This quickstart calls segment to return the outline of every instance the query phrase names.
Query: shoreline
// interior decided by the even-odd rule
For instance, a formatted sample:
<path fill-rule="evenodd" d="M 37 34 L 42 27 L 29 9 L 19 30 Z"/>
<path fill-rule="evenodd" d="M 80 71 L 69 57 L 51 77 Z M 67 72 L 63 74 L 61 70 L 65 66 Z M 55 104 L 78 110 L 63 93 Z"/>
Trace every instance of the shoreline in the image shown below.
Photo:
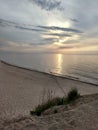
<path fill-rule="evenodd" d="M 61 78 L 63 78 L 76 81 L 79 82 L 92 85 L 97 86 L 98 86 L 97 84 L 84 81 L 82 81 L 78 78 L 77 77 L 73 77 L 65 75 L 63 75 L 55 73 L 50 72 L 50 73 L 36 70 L 33 69 L 20 66 L 7 62 L 3 60 L 0 60 L 0 62 L 9 66 L 16 67 L 20 69 L 23 69 L 28 71 L 32 71 L 40 73 L 47 75 L 53 76 Z"/>

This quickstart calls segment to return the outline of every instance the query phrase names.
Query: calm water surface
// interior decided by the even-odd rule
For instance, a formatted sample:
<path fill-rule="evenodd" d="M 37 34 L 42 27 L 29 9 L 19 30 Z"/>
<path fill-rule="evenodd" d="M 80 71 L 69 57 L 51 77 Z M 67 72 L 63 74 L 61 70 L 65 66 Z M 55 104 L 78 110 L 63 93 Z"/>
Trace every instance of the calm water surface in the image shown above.
<path fill-rule="evenodd" d="M 26 54 L 8 53 L 0 53 L 0 59 L 4 60 L 10 63 L 20 66 L 33 69 L 36 70 L 50 73 L 50 72 L 66 76 L 74 77 L 75 78 L 79 78 L 79 80 L 80 80 L 96 84 L 98 84 L 98 55 L 74 55 L 56 54 L 40 54 L 34 53 Z"/>

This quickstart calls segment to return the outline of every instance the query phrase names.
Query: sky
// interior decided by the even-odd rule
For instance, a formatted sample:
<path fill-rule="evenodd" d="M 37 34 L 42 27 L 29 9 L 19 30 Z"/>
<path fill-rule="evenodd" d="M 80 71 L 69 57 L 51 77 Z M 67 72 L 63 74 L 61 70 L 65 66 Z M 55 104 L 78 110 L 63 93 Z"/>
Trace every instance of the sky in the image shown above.
<path fill-rule="evenodd" d="M 56 53 L 89 53 L 97 53 L 98 51 L 98 0 L 44 0 L 0 0 L 0 51 L 9 52 L 17 52 L 26 53 L 37 52 Z"/>

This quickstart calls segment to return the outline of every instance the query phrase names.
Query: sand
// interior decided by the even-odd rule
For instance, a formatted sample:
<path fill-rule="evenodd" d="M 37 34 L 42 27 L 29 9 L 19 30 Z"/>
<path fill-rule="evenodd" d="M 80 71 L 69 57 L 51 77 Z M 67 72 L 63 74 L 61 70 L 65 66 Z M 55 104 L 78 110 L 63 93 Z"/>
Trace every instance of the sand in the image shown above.
<path fill-rule="evenodd" d="M 68 119 L 70 120 L 68 125 L 68 121 L 63 117 L 63 114 L 59 113 L 57 115 L 40 118 L 32 117 L 32 118 L 27 116 L 29 116 L 30 109 L 31 110 L 38 104 L 42 101 L 43 97 L 43 95 L 47 94 L 47 90 L 52 90 L 54 95 L 52 96 L 63 96 L 68 93 L 68 92 L 72 87 L 76 87 L 81 95 L 87 95 L 91 94 L 98 93 L 98 86 L 81 82 L 81 81 L 65 78 L 60 77 L 32 70 L 25 69 L 23 68 L 19 68 L 19 67 L 4 63 L 5 62 L 0 62 L 0 129 L 5 130 L 5 129 L 10 130 L 16 129 L 21 130 L 19 129 L 30 130 L 49 130 L 55 130 L 59 129 L 63 130 L 73 130 L 75 127 L 69 125 L 71 121 L 71 123 L 76 123 L 77 129 L 74 130 L 78 130 L 79 125 L 78 124 L 80 118 L 80 122 L 81 130 L 88 128 L 87 130 L 93 130 L 94 126 L 96 128 L 94 130 L 97 130 L 98 126 L 95 122 L 98 122 L 98 118 L 96 118 L 98 114 L 98 100 L 91 103 L 83 106 L 83 105 L 76 108 L 71 112 L 72 114 Z M 89 124 L 91 120 L 95 120 L 93 121 L 95 125 L 92 126 L 92 129 L 90 129 Z M 13 121 L 9 123 L 8 120 L 13 120 L 13 118 L 17 120 Z M 88 122 L 86 125 L 84 125 L 86 119 Z M 65 117 L 68 115 L 65 111 Z M 85 116 L 86 112 L 90 112 L 87 115 L 86 114 Z M 81 121 L 83 118 L 83 122 Z M 86 126 L 88 124 L 87 128 Z M 66 129 L 63 128 L 67 127 L 66 128 Z"/>
<path fill-rule="evenodd" d="M 43 95 L 47 94 L 48 92 L 46 91 L 51 90 L 53 91 L 53 96 L 64 96 L 64 93 L 67 94 L 69 90 L 73 87 L 76 87 L 79 91 L 81 95 L 89 94 L 98 93 L 98 86 L 93 85 L 81 82 L 77 80 L 73 80 L 71 79 L 54 76 L 53 76 L 49 74 L 43 73 L 37 71 L 20 68 L 19 67 L 4 63 L 5 62 L 0 62 L 0 111 L 1 117 L 7 117 L 9 118 L 14 117 L 20 115 L 24 115 L 28 114 L 30 110 L 31 110 L 38 104 L 42 101 Z"/>

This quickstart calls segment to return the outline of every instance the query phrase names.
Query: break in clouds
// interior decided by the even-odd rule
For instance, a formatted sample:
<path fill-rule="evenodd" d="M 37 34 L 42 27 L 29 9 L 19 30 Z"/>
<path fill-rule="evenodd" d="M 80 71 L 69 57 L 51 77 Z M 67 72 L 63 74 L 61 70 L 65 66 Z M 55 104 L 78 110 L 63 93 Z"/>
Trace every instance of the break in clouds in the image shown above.
<path fill-rule="evenodd" d="M 0 50 L 5 51 L 13 51 L 18 52 L 16 51 L 25 52 L 39 51 L 56 52 L 77 51 L 97 51 L 98 49 L 98 37 L 97 39 L 98 33 L 98 12 L 97 8 L 98 2 L 97 0 L 91 1 L 93 0 L 80 1 L 82 0 L 71 0 L 67 1 L 63 0 L 26 0 L 22 1 L 18 0 L 0 0 Z"/>

